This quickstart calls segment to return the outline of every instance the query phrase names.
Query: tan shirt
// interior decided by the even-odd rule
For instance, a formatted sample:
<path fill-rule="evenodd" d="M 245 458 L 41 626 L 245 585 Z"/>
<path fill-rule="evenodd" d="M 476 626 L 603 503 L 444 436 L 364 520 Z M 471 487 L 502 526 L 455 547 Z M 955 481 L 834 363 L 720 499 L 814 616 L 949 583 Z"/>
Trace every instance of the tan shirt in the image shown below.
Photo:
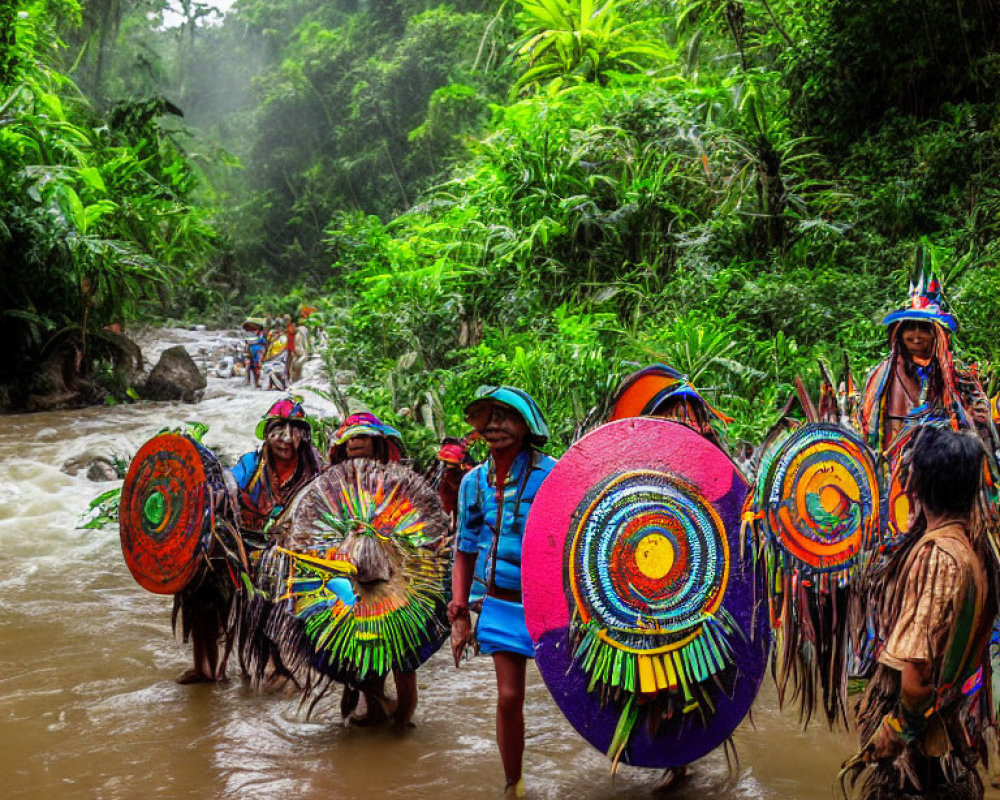
<path fill-rule="evenodd" d="M 944 656 L 954 621 L 955 610 L 961 607 L 970 588 L 975 587 L 978 603 L 985 604 L 987 585 L 984 567 L 970 544 L 962 524 L 953 523 L 924 534 L 922 542 L 910 553 L 901 574 L 905 583 L 901 610 L 878 660 L 887 666 L 901 670 L 906 662 L 928 662 L 936 665 Z"/>

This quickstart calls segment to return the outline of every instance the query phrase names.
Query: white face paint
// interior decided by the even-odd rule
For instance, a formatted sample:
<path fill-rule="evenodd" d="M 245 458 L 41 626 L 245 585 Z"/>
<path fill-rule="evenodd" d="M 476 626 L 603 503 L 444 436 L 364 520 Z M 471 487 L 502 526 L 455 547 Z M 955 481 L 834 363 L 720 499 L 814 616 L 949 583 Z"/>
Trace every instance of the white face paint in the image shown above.
<path fill-rule="evenodd" d="M 272 456 L 279 461 L 286 461 L 293 458 L 304 435 L 304 432 L 301 427 L 290 422 L 272 424 L 267 433 L 267 442 Z"/>

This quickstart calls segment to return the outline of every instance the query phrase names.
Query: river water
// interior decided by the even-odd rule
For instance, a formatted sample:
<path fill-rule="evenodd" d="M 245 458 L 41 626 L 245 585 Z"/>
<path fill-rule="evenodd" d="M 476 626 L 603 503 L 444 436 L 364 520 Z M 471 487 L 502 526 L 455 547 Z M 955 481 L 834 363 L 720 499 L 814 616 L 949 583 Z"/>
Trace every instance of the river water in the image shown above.
<path fill-rule="evenodd" d="M 207 398 L 197 405 L 145 404 L 4 417 L 0 430 L 0 775 L 0 798 L 31 800 L 166 798 L 345 800 L 374 797 L 460 799 L 501 797 L 503 780 L 493 732 L 494 687 L 490 660 L 480 657 L 455 670 L 446 651 L 439 652 L 418 673 L 420 696 L 414 728 L 403 733 L 342 726 L 334 695 L 305 720 L 294 697 L 255 695 L 236 678 L 220 685 L 180 686 L 173 679 L 189 665 L 189 654 L 170 634 L 171 598 L 149 594 L 133 582 L 121 555 L 117 529 L 89 531 L 75 527 L 90 499 L 116 483 L 95 483 L 59 470 L 66 461 L 83 456 L 133 453 L 158 430 L 194 418 L 212 426 L 205 441 L 221 450 L 228 463 L 256 445 L 252 428 L 276 396 L 243 388 L 237 382 L 211 378 Z M 732 774 L 719 751 L 694 764 L 690 777 L 671 798 L 772 798 L 776 800 L 827 800 L 835 796 L 838 765 L 852 752 L 852 739 L 815 723 L 804 733 L 792 711 L 780 712 L 768 678 L 752 714 L 734 736 L 741 764 Z M 623 799 L 648 797 L 653 771 L 623 767 L 613 782 L 606 759 L 587 745 L 562 718 L 532 665 L 529 669 L 525 776 L 531 798 Z M 177 332 L 173 337 L 195 351 L 199 340 Z"/>

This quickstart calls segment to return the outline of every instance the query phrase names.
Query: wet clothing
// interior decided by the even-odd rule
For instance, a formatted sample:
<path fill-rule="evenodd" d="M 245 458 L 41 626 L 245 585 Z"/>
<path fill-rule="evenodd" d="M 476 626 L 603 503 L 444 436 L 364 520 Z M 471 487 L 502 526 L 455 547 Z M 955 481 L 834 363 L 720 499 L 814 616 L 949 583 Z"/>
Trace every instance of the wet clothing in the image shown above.
<path fill-rule="evenodd" d="M 480 652 L 487 655 L 497 652 L 511 652 L 530 658 L 534 658 L 534 646 L 527 629 L 524 608 L 522 603 L 490 596 L 483 599 L 475 633 Z"/>
<path fill-rule="evenodd" d="M 477 638 L 482 652 L 510 651 L 531 657 L 533 652 L 524 622 L 524 612 L 520 601 L 521 581 L 521 548 L 528 512 L 540 485 L 556 463 L 554 459 L 532 448 L 523 451 L 515 457 L 501 486 L 497 486 L 496 469 L 492 458 L 470 471 L 463 479 L 459 491 L 457 546 L 459 552 L 477 554 L 471 601 L 481 600 L 486 595 L 490 596 L 484 604 L 477 628 Z"/>
<path fill-rule="evenodd" d="M 319 453 L 310 442 L 302 441 L 299 446 L 297 468 L 286 481 L 281 482 L 273 466 L 265 455 L 266 445 L 241 457 L 232 471 L 238 487 L 242 529 L 254 532 L 263 532 L 269 521 L 277 517 L 298 491 L 319 473 L 321 467 Z"/>
<path fill-rule="evenodd" d="M 879 662 L 899 670 L 908 662 L 927 662 L 936 665 L 954 659 L 956 670 L 963 659 L 982 653 L 988 634 L 988 626 L 984 627 L 979 638 L 968 642 L 953 641 L 952 632 L 958 622 L 965 619 L 974 620 L 983 617 L 987 586 L 985 568 L 971 546 L 961 524 L 953 524 L 924 534 L 922 540 L 910 554 L 902 570 L 905 582 L 900 613 L 879 656 Z M 962 646 L 963 653 L 952 653 L 949 645 Z M 977 653 L 964 653 L 967 646 Z"/>

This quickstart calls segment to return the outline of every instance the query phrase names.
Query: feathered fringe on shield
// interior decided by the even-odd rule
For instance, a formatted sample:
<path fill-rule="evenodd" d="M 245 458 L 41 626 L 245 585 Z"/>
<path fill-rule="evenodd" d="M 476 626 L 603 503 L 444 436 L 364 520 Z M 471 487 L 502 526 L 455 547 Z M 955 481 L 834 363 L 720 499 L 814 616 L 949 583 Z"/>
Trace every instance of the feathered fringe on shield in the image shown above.
<path fill-rule="evenodd" d="M 762 447 L 755 485 L 747 500 L 743 516 L 744 542 L 764 572 L 770 625 L 775 639 L 771 665 L 781 703 L 790 695 L 797 702 L 802 720 L 807 723 L 819 701 L 829 723 L 847 723 L 846 708 L 847 674 L 850 654 L 862 648 L 865 636 L 851 624 L 852 588 L 879 547 L 881 518 L 881 488 L 875 455 L 857 434 L 835 423 L 811 422 L 798 426 L 785 423 L 772 430 Z"/>
<path fill-rule="evenodd" d="M 399 464 L 356 459 L 328 469 L 302 490 L 273 530 L 274 540 L 261 556 L 253 598 L 244 607 L 239 648 L 243 668 L 258 684 L 274 674 L 292 677 L 307 695 L 327 689 L 331 680 L 359 687 L 385 677 L 392 671 L 413 671 L 438 649 L 448 634 L 447 605 L 450 595 L 450 530 L 436 493 L 418 474 Z"/>
<path fill-rule="evenodd" d="M 563 713 L 581 735 L 611 758 L 613 770 L 619 762 L 648 767 L 683 766 L 725 743 L 749 709 L 764 673 L 770 638 L 765 618 L 754 613 L 753 601 L 763 590 L 741 552 L 739 518 L 747 487 L 735 464 L 718 448 L 681 423 L 651 418 L 627 418 L 601 426 L 577 441 L 558 462 L 537 493 L 528 518 L 523 547 L 522 579 L 526 620 L 541 675 Z"/>

